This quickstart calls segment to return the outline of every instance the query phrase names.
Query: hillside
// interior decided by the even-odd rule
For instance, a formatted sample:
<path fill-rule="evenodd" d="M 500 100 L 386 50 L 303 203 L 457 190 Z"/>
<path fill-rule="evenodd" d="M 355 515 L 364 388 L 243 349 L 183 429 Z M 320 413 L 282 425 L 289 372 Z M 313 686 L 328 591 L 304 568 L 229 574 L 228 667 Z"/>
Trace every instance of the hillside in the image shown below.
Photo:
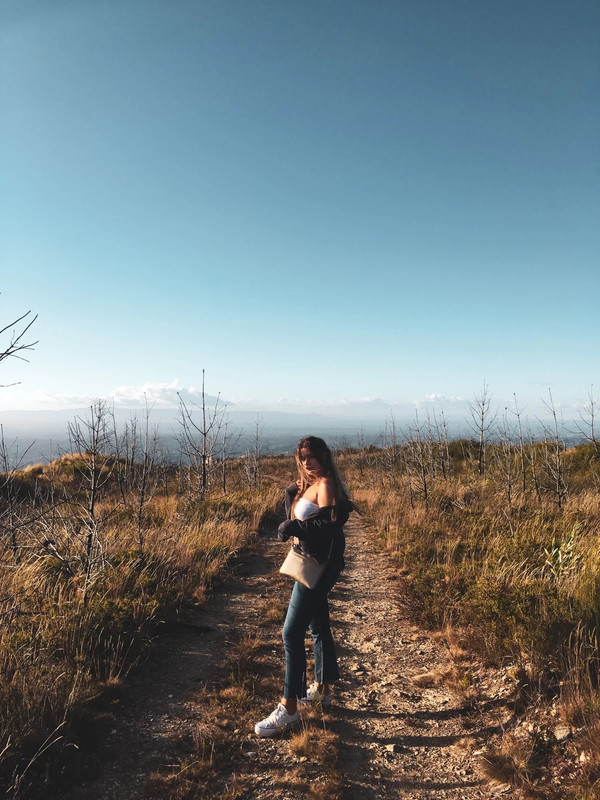
<path fill-rule="evenodd" d="M 314 788 L 315 797 L 392 798 L 401 790 L 409 797 L 489 797 L 498 792 L 557 800 L 593 800 L 600 795 L 597 613 L 599 608 L 598 459 L 595 442 L 568 449 L 558 440 L 513 445 L 417 438 L 407 444 L 340 452 L 338 461 L 364 514 L 349 525 L 348 568 L 334 594 L 334 617 L 344 673 L 332 712 L 309 714 L 299 734 L 264 743 L 253 736 L 253 723 L 271 710 L 282 683 L 281 625 L 290 585 L 277 571 L 283 548 L 274 541 L 274 526 L 281 517 L 281 489 L 293 474 L 293 463 L 284 457 L 241 458 L 180 467 L 87 449 L 33 469 L 3 473 L 0 482 L 3 557 L 0 656 L 2 679 L 0 774 L 7 798 L 89 798 L 298 797 Z"/>
<path fill-rule="evenodd" d="M 111 706 L 96 712 L 104 720 L 105 734 L 78 786 L 57 796 L 64 800 L 141 800 L 145 798 L 303 798 L 307 797 L 385 800 L 403 796 L 414 798 L 489 798 L 506 791 L 506 785 L 489 786 L 482 770 L 482 757 L 498 739 L 501 730 L 515 726 L 511 681 L 505 681 L 506 673 L 474 666 L 441 636 L 432 636 L 408 621 L 399 603 L 398 577 L 383 553 L 377 551 L 363 524 L 355 518 L 348 528 L 348 569 L 333 597 L 333 624 L 338 638 L 343 679 L 337 687 L 332 710 L 305 712 L 301 731 L 275 740 L 258 740 L 253 731 L 254 722 L 272 707 L 282 680 L 281 614 L 291 585 L 276 572 L 284 546 L 275 541 L 272 530 L 264 533 L 232 563 L 226 578 L 202 609 L 186 616 L 160 641 L 158 652 Z M 478 689 L 467 689 L 460 681 L 468 669 Z"/>

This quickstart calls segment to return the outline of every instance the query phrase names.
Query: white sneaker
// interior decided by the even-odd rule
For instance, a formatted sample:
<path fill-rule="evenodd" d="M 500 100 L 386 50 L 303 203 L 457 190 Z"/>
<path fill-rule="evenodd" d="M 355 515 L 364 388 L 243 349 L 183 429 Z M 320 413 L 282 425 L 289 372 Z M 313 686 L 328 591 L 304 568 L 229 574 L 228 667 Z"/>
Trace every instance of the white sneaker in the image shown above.
<path fill-rule="evenodd" d="M 261 737 L 272 737 L 293 727 L 299 722 L 299 715 L 297 711 L 293 714 L 289 714 L 283 703 L 279 703 L 276 709 L 266 718 L 255 725 L 255 733 Z"/>
<path fill-rule="evenodd" d="M 331 706 L 332 702 L 332 697 L 330 693 L 320 693 L 318 687 L 318 683 L 314 682 L 308 688 L 306 696 L 302 698 L 300 698 L 298 702 L 303 705 L 320 704 L 324 707 L 327 706 Z"/>

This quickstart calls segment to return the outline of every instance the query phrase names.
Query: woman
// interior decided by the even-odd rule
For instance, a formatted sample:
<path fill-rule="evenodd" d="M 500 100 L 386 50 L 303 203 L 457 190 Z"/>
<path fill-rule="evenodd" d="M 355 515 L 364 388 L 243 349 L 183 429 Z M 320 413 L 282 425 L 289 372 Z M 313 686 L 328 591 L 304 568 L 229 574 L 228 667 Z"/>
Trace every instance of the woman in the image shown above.
<path fill-rule="evenodd" d="M 330 683 L 339 678 L 338 664 L 330 627 L 328 595 L 344 567 L 345 540 L 343 526 L 354 507 L 337 470 L 331 452 L 324 441 L 318 437 L 309 436 L 300 440 L 295 454 L 300 478 L 286 489 L 285 502 L 287 519 L 278 528 L 278 539 L 285 542 L 292 536 L 295 545 L 327 566 L 316 587 L 312 590 L 298 582 L 294 584 L 283 629 L 286 666 L 283 697 L 274 712 L 255 726 L 255 733 L 262 737 L 273 736 L 297 724 L 299 718 L 297 710 L 298 703 L 320 702 L 324 705 L 331 705 Z M 306 657 L 304 640 L 307 627 L 311 631 L 314 647 L 315 682 L 306 690 Z"/>

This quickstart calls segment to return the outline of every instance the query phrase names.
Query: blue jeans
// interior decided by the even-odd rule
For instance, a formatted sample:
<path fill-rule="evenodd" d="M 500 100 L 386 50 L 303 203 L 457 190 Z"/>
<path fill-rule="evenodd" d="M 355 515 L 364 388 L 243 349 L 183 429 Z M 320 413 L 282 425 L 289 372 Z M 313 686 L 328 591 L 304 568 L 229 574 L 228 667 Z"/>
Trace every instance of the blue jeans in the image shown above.
<path fill-rule="evenodd" d="M 309 589 L 295 581 L 282 632 L 286 661 L 286 666 L 283 697 L 288 700 L 306 696 L 306 663 L 305 634 L 308 627 L 312 635 L 314 650 L 315 678 L 318 683 L 328 683 L 339 679 L 338 664 L 330 626 L 328 595 L 339 576 L 339 571 L 334 571 L 328 566 L 315 589 Z"/>

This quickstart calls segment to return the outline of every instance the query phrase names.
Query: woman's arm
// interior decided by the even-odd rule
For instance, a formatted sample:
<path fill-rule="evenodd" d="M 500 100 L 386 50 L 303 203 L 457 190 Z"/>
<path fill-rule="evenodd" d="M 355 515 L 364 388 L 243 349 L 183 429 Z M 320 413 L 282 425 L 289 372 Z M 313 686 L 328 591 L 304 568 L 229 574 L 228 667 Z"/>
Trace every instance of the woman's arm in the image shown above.
<path fill-rule="evenodd" d="M 285 490 L 285 506 L 286 516 L 289 520 L 293 502 L 298 491 L 298 486 L 296 481 L 288 486 Z"/>
<path fill-rule="evenodd" d="M 316 544 L 327 540 L 338 532 L 340 527 L 339 523 L 332 521 L 330 513 L 324 512 L 322 508 L 316 515 L 313 515 L 305 520 L 289 519 L 280 524 L 278 530 L 278 540 L 284 541 L 293 536 L 307 543 L 310 548 Z"/>

